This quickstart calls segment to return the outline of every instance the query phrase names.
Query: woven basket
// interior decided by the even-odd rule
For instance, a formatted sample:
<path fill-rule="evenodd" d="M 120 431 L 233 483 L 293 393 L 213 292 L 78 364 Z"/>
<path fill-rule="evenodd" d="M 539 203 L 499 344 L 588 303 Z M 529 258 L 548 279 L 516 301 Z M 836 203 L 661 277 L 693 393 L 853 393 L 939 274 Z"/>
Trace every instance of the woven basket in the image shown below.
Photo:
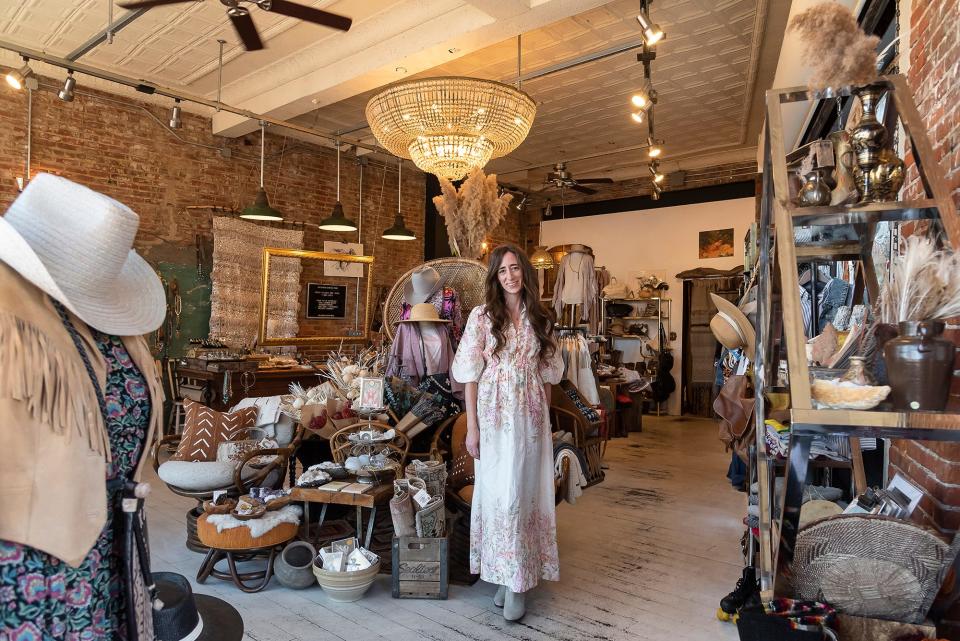
<path fill-rule="evenodd" d="M 432 267 L 440 274 L 440 287 L 453 287 L 457 292 L 460 300 L 464 321 L 475 306 L 482 304 L 484 300 L 484 285 L 487 269 L 484 264 L 476 260 L 456 258 L 443 258 L 429 261 L 410 270 L 400 277 L 387 295 L 384 305 L 384 327 L 389 338 L 393 340 L 396 321 L 401 320 L 403 299 L 403 287 L 410 279 L 413 273 L 427 266 Z"/>
<path fill-rule="evenodd" d="M 790 575 L 795 598 L 828 601 L 840 612 L 860 616 L 915 623 L 923 621 L 948 569 L 949 546 L 930 532 L 912 523 L 884 516 L 859 514 L 833 516 L 813 522 L 798 533 Z"/>

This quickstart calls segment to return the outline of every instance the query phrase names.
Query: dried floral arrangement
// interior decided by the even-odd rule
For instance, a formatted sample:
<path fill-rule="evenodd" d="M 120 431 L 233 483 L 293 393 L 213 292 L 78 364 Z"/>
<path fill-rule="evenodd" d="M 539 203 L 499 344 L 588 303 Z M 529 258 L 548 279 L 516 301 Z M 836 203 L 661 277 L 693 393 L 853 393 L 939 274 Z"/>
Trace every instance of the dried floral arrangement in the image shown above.
<path fill-rule="evenodd" d="M 451 250 L 456 256 L 477 259 L 483 254 L 482 244 L 490 231 L 496 228 L 505 217 L 513 195 L 507 194 L 499 195 L 496 174 L 486 176 L 482 169 L 474 169 L 458 189 L 449 180 L 439 177 L 442 195 L 432 198 L 438 212 L 444 219 L 450 241 Z"/>
<path fill-rule="evenodd" d="M 877 37 L 868 35 L 861 30 L 854 15 L 848 8 L 833 1 L 828 1 L 815 5 L 791 19 L 788 30 L 797 32 L 804 45 L 804 54 L 813 71 L 807 85 L 812 89 L 835 88 L 868 84 L 876 80 L 876 48 L 879 42 Z"/>
<path fill-rule="evenodd" d="M 893 262 L 890 269 L 890 281 L 880 294 L 878 305 L 880 322 L 893 324 L 906 321 L 923 321 L 949 318 L 960 315 L 960 256 L 951 251 L 937 249 L 932 239 L 921 236 L 909 236 L 904 242 L 904 250 Z"/>
<path fill-rule="evenodd" d="M 365 349 L 352 357 L 346 354 L 342 349 L 330 353 L 326 361 L 327 369 L 319 375 L 329 381 L 346 400 L 352 401 L 360 397 L 360 379 L 364 377 L 378 377 L 383 369 L 383 365 L 385 361 L 385 353 L 372 347 Z"/>

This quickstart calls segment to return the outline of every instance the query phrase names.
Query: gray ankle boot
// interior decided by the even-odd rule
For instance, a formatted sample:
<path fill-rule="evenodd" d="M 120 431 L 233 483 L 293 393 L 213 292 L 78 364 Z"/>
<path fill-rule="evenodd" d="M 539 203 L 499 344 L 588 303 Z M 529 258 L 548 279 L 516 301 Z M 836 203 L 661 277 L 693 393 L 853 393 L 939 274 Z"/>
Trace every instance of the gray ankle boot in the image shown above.
<path fill-rule="evenodd" d="M 506 593 L 504 609 L 503 614 L 506 621 L 516 621 L 523 617 L 525 613 L 525 592 L 517 593 L 507 588 Z"/>
<path fill-rule="evenodd" d="M 506 586 L 500 585 L 493 599 L 493 604 L 497 607 L 503 608 L 505 604 Z"/>

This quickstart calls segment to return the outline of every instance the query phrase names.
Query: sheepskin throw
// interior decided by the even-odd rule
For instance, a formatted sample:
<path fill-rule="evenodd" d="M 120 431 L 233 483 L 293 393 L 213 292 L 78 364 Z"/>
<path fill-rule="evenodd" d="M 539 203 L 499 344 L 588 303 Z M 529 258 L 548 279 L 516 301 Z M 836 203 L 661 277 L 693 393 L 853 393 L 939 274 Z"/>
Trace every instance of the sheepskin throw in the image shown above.
<path fill-rule="evenodd" d="M 265 247 L 303 249 L 303 232 L 267 227 L 228 217 L 214 217 L 213 222 L 214 237 L 211 302 L 210 335 L 233 347 L 252 346 L 257 339 L 260 317 L 262 254 Z M 270 262 L 271 268 L 269 290 L 267 330 L 270 337 L 294 337 L 298 333 L 301 263 L 297 258 L 274 258 Z"/>
<path fill-rule="evenodd" d="M 290 523 L 296 525 L 300 524 L 301 507 L 296 505 L 288 505 L 278 510 L 269 511 L 259 518 L 241 521 L 229 514 L 213 514 L 207 515 L 207 522 L 216 526 L 219 534 L 225 530 L 240 527 L 249 527 L 251 538 L 259 538 L 276 527 L 284 523 Z"/>

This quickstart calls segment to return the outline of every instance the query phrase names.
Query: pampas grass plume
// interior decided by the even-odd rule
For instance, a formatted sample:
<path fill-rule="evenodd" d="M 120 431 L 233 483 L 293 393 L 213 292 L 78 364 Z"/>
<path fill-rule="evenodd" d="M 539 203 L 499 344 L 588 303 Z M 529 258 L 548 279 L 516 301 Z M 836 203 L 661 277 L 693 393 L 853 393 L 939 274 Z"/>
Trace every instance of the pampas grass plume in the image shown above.
<path fill-rule="evenodd" d="M 880 38 L 866 35 L 860 28 L 850 9 L 832 1 L 828 1 L 816 5 L 795 16 L 789 24 L 789 30 L 796 31 L 804 45 L 804 55 L 813 69 L 808 85 L 812 89 L 835 88 L 852 85 L 856 86 L 868 84 L 876 80 L 876 49 Z"/>
<path fill-rule="evenodd" d="M 449 180 L 439 177 L 441 195 L 432 198 L 438 212 L 444 219 L 450 239 L 451 249 L 461 257 L 476 258 L 482 256 L 482 245 L 488 234 L 498 226 L 506 216 L 508 206 L 513 197 L 509 194 L 498 195 L 497 176 L 493 174 L 486 176 L 482 169 L 475 169 L 468 176 L 458 191 Z"/>

